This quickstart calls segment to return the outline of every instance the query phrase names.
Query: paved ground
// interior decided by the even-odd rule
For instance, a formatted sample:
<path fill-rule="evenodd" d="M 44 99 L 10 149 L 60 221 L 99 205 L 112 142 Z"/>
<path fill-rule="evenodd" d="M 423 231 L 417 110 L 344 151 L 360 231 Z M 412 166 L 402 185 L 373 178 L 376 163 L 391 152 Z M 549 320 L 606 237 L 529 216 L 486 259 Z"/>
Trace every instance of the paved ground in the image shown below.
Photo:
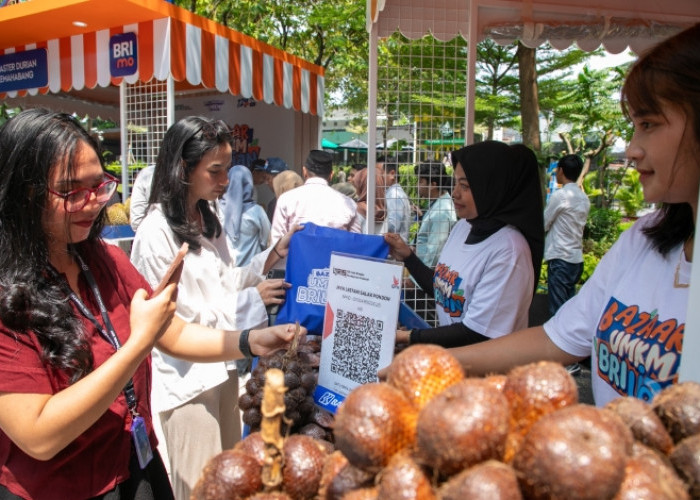
<path fill-rule="evenodd" d="M 581 369 L 573 375 L 577 383 L 579 391 L 579 402 L 594 405 L 591 382 L 591 370 L 586 366 L 580 365 Z"/>

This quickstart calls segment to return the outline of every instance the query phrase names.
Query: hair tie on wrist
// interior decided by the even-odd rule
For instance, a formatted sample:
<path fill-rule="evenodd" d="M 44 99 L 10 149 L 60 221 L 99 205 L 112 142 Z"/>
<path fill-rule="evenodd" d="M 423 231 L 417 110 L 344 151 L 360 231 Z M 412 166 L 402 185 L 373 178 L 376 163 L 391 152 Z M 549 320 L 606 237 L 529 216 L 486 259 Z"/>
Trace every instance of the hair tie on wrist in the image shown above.
<path fill-rule="evenodd" d="M 249 337 L 250 329 L 245 329 L 240 333 L 239 342 L 239 348 L 240 352 L 244 355 L 244 357 L 249 359 L 254 357 L 251 350 L 249 341 Z"/>
<path fill-rule="evenodd" d="M 276 244 L 274 247 L 273 245 L 273 250 L 276 255 L 281 259 L 283 259 L 283 258 L 276 248 Z"/>

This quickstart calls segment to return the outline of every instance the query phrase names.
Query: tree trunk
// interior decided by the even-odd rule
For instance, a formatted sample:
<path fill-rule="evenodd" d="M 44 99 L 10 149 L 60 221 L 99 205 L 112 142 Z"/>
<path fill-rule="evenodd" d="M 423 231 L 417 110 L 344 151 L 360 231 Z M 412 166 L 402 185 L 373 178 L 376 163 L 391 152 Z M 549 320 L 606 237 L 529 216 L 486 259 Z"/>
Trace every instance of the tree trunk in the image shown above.
<path fill-rule="evenodd" d="M 541 146 L 539 120 L 539 105 L 536 66 L 536 49 L 526 47 L 519 42 L 518 44 L 517 55 L 519 67 L 519 80 L 523 142 L 534 150 L 540 152 Z"/>

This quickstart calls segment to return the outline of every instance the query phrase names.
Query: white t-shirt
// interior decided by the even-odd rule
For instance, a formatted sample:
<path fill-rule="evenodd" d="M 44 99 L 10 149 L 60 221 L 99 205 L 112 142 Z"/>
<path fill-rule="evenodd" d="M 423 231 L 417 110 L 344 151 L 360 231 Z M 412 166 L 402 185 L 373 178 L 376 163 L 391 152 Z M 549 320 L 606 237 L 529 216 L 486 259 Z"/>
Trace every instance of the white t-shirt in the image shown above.
<path fill-rule="evenodd" d="M 441 326 L 461 321 L 469 328 L 490 338 L 496 338 L 527 327 L 529 310 L 534 288 L 534 278 L 530 249 L 524 236 L 512 226 L 505 226 L 482 242 L 475 244 L 464 244 L 472 226 L 464 219 L 460 219 L 453 228 L 438 259 L 433 280 L 438 320 Z"/>
<path fill-rule="evenodd" d="M 565 184 L 562 188 L 555 191 L 551 196 L 544 213 L 544 221 L 546 234 L 544 256 L 545 260 L 560 259 L 571 264 L 583 263 L 582 238 L 590 207 L 590 203 L 588 197 L 575 182 Z"/>
<path fill-rule="evenodd" d="M 185 256 L 183 271 L 179 282 L 176 313 L 186 321 L 228 330 L 236 330 L 266 326 L 268 318 L 266 308 L 255 286 L 264 279 L 262 272 L 269 249 L 255 256 L 247 267 L 235 267 L 232 251 L 222 230 L 220 237 L 209 240 L 200 236 L 199 241 L 202 246 L 198 252 L 191 251 Z M 195 363 L 175 358 L 154 349 L 152 354 L 153 362 L 153 378 L 152 401 L 154 412 L 161 412 L 175 408 L 228 379 L 226 362 L 204 363 Z M 151 285 L 155 286 L 165 272 L 179 247 L 159 205 L 154 205 L 143 220 L 134 240 L 131 255 L 131 261 Z"/>
<path fill-rule="evenodd" d="M 395 184 L 386 189 L 385 197 L 386 215 L 386 232 L 391 232 L 398 233 L 406 243 L 408 242 L 410 225 L 411 225 L 411 209 L 408 197 L 398 182 Z"/>
<path fill-rule="evenodd" d="M 596 404 L 601 407 L 611 400 L 624 395 L 634 396 L 646 400 L 676 380 L 680 363 L 689 289 L 674 287 L 674 276 L 678 267 L 679 283 L 689 283 L 691 264 L 685 260 L 681 244 L 665 257 L 652 248 L 651 242 L 640 230 L 658 215 L 654 213 L 640 219 L 625 232 L 602 259 L 591 278 L 586 282 L 577 295 L 562 306 L 554 317 L 543 326 L 552 341 L 561 349 L 575 356 L 591 356 L 593 392 Z"/>

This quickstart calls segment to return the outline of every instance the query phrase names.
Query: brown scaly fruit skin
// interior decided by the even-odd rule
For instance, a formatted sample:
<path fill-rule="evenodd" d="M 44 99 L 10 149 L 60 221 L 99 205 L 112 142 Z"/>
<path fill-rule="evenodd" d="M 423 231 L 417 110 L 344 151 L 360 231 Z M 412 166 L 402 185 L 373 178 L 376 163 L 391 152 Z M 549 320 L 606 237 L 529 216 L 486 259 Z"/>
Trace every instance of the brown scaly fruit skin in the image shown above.
<path fill-rule="evenodd" d="M 381 471 L 378 490 L 378 498 L 385 500 L 412 500 L 416 499 L 427 500 L 435 500 L 436 498 L 429 479 L 421 468 L 416 463 L 412 458 L 407 450 L 404 450 L 394 455 L 387 466 Z"/>
<path fill-rule="evenodd" d="M 321 445 L 317 444 L 314 438 L 302 435 L 290 435 L 285 439 L 283 447 L 284 460 L 283 475 L 283 488 L 293 500 L 309 500 L 315 497 L 318 491 L 324 462 L 326 455 L 326 451 Z"/>
<path fill-rule="evenodd" d="M 665 454 L 668 454 L 673 446 L 673 440 L 660 419 L 649 404 L 637 398 L 628 396 L 614 399 L 605 406 L 619 415 L 631 430 L 635 439 L 646 445 L 656 449 Z"/>
<path fill-rule="evenodd" d="M 496 460 L 488 460 L 463 471 L 451 478 L 446 482 L 442 484 L 438 492 L 438 499 L 443 500 L 521 500 L 522 496 L 516 474 L 512 467 Z"/>
<path fill-rule="evenodd" d="M 259 492 L 247 498 L 247 500 L 292 500 L 290 496 L 283 492 Z"/>
<path fill-rule="evenodd" d="M 239 500 L 245 499 L 262 488 L 261 467 L 255 459 L 239 451 L 227 450 L 209 460 L 191 494 L 191 500 L 218 500 L 222 499 Z"/>
<path fill-rule="evenodd" d="M 399 390 L 389 384 L 381 382 L 362 385 L 352 391 L 338 409 L 335 422 L 334 434 L 336 447 L 348 458 L 349 462 L 357 467 L 376 473 L 387 464 L 392 455 L 402 449 L 413 445 L 415 441 L 417 410 Z"/>
<path fill-rule="evenodd" d="M 688 437 L 679 442 L 672 450 L 669 456 L 670 460 L 678 474 L 685 482 L 688 485 L 690 493 L 693 498 L 700 498 L 700 434 Z"/>
<path fill-rule="evenodd" d="M 663 423 L 676 444 L 687 437 L 700 433 L 700 384 L 688 381 L 669 386 L 656 395 L 652 402 L 652 407 Z"/>
<path fill-rule="evenodd" d="M 507 379 L 507 375 L 503 374 L 492 374 L 485 377 L 484 378 L 485 381 L 497 389 L 502 392 L 504 390 Z"/>
<path fill-rule="evenodd" d="M 562 365 L 554 362 L 543 361 L 515 367 L 507 375 L 503 391 L 510 406 L 511 411 L 510 434 L 507 441 L 504 462 L 509 463 L 520 445 L 524 436 L 532 425 L 542 416 L 571 405 L 578 403 L 578 387 L 574 379 Z"/>
<path fill-rule="evenodd" d="M 325 490 L 325 496 L 319 495 L 319 499 L 332 500 L 339 500 L 344 499 L 347 494 L 355 490 L 372 487 L 374 483 L 375 474 L 363 470 L 356 467 L 349 463 L 347 463 L 331 480 Z"/>
<path fill-rule="evenodd" d="M 438 394 L 419 414 L 417 429 L 417 446 L 422 458 L 439 472 L 448 476 L 458 473 L 468 467 L 489 459 L 502 459 L 509 425 L 509 406 L 503 394 L 483 379 L 469 378 L 461 381 Z"/>
<path fill-rule="evenodd" d="M 431 344 L 415 344 L 405 349 L 396 356 L 389 367 L 387 373 L 387 383 L 401 390 L 408 399 L 420 410 L 435 396 L 450 386 L 464 378 L 464 372 L 462 366 L 448 350 L 440 346 Z"/>
<path fill-rule="evenodd" d="M 513 460 L 513 467 L 517 471 L 522 491 L 526 498 L 541 499 L 599 500 L 612 498 L 618 490 L 624 478 L 624 467 L 631 452 L 633 440 L 631 432 L 621 419 L 611 410 L 580 404 L 565 408 L 542 417 L 531 427 Z"/>
<path fill-rule="evenodd" d="M 327 490 L 334 477 L 339 473 L 341 469 L 349 463 L 347 459 L 340 451 L 336 450 L 326 456 L 322 469 L 322 475 L 319 487 L 319 499 L 324 500 L 327 498 Z"/>
<path fill-rule="evenodd" d="M 233 448 L 234 451 L 240 451 L 256 459 L 261 467 L 264 463 L 265 455 L 265 444 L 259 431 L 251 433 L 243 439 L 235 444 Z"/>
<path fill-rule="evenodd" d="M 375 487 L 369 487 L 353 490 L 343 495 L 342 500 L 378 500 L 381 498 L 378 493 L 378 489 L 375 485 Z"/>
<path fill-rule="evenodd" d="M 672 467 L 657 450 L 636 441 L 633 446 L 633 452 L 625 467 L 625 476 L 614 500 L 638 500 L 642 499 L 657 500 L 690 500 L 689 496 L 684 483 L 676 474 Z"/>

